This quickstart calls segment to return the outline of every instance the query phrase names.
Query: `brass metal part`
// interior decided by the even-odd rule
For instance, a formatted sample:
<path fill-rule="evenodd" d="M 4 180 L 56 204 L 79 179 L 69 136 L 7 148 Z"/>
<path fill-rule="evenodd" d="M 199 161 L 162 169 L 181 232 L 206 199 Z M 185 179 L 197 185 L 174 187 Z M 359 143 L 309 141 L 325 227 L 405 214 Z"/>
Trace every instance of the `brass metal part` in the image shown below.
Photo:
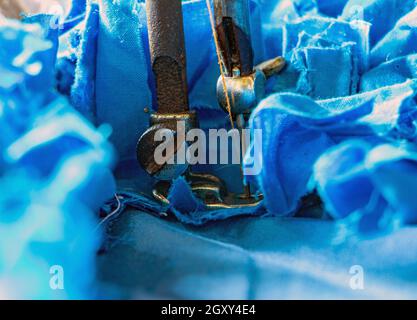
<path fill-rule="evenodd" d="M 282 57 L 277 57 L 263 62 L 255 67 L 255 69 L 261 70 L 264 75 L 265 75 L 266 79 L 268 79 L 275 75 L 278 75 L 286 66 L 286 60 Z"/>
<path fill-rule="evenodd" d="M 227 209 L 234 209 L 252 207 L 256 207 L 260 205 L 263 199 L 263 195 L 255 196 L 257 195 L 236 194 L 228 192 L 223 182 L 218 177 L 207 174 L 199 174 L 190 172 L 189 174 L 185 175 L 185 179 L 189 182 L 194 195 L 204 204 L 206 209 L 210 210 Z M 171 182 L 165 181 L 159 181 L 155 186 L 153 193 L 154 197 L 164 204 L 169 205 L 168 194 L 171 186 Z"/>

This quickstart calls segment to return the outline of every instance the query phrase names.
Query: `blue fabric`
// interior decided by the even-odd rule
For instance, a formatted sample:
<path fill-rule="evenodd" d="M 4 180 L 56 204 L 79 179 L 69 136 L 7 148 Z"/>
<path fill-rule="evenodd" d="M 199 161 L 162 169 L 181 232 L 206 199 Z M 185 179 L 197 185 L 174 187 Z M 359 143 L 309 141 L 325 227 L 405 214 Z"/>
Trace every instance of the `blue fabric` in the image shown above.
<path fill-rule="evenodd" d="M 416 43 L 413 39 L 415 31 L 415 1 L 402 2 L 390 1 L 348 1 L 339 19 L 322 18 L 311 11 L 286 23 L 283 35 L 283 51 L 290 64 L 275 84 L 274 90 L 290 92 L 274 94 L 262 101 L 252 115 L 251 128 L 263 130 L 263 156 L 257 160 L 264 170 L 256 177 L 265 196 L 265 204 L 270 212 L 276 215 L 291 215 L 296 213 L 302 198 L 317 187 L 320 195 L 332 217 L 340 219 L 351 227 L 352 235 L 381 230 L 391 230 L 393 226 L 416 222 L 412 213 L 413 201 L 399 195 L 399 191 L 394 192 L 394 185 L 406 185 L 399 172 L 406 169 L 410 176 L 414 175 L 412 167 L 404 166 L 405 160 L 394 159 L 390 156 L 404 141 L 413 146 L 416 136 L 415 118 L 416 114 L 416 78 L 417 66 L 415 60 Z M 362 170 L 364 159 L 373 156 L 373 147 L 381 153 L 380 157 L 384 159 L 384 174 L 392 170 L 385 183 L 389 184 L 389 195 L 376 191 L 383 184 L 376 186 L 374 181 L 382 169 Z M 404 158 L 412 158 L 412 148 L 400 149 Z"/>
<path fill-rule="evenodd" d="M 375 45 L 371 52 L 370 60 L 372 67 L 382 63 L 395 58 L 410 54 L 417 53 L 417 49 L 415 45 L 416 41 L 417 13 L 417 7 L 400 19 L 398 21 L 392 30 L 384 36 L 382 40 Z"/>
<path fill-rule="evenodd" d="M 74 0 L 72 1 L 71 2 L 71 9 L 67 17 L 66 16 L 67 20 L 68 20 L 84 15 L 84 14 L 86 10 L 87 0 Z"/>
<path fill-rule="evenodd" d="M 364 141 L 350 140 L 329 151 L 320 158 L 315 167 L 315 176 L 320 194 L 324 200 L 327 209 L 332 216 L 342 220 L 343 224 L 348 225 L 351 235 L 380 231 L 391 231 L 399 226 L 417 222 L 415 197 L 413 193 L 416 175 L 415 146 L 405 144 L 399 145 L 382 143 L 378 144 L 370 144 Z"/>
<path fill-rule="evenodd" d="M 94 55 L 97 63 L 95 84 L 96 106 L 96 122 L 101 123 L 109 123 L 114 131 L 111 140 L 117 149 L 120 162 L 135 156 L 136 141 L 149 125 L 149 116 L 143 109 L 152 107 L 152 93 L 149 85 L 150 81 L 150 73 L 149 58 L 144 43 L 146 43 L 146 29 L 140 26 L 145 26 L 144 5 L 132 0 L 118 2 L 102 0 L 98 2 L 100 13 L 99 32 L 97 40 L 97 53 L 80 51 L 81 55 Z"/>
<path fill-rule="evenodd" d="M 167 219 L 161 219 L 137 210 L 129 210 L 113 223 L 107 247 L 108 251 L 99 257 L 101 268 L 101 278 L 120 292 L 123 298 L 142 299 L 295 299 L 414 299 L 417 291 L 415 272 L 417 265 L 417 231 L 415 227 L 408 227 L 373 239 L 344 241 L 345 228 L 332 221 L 270 217 L 256 218 L 242 217 L 220 221 L 197 228 Z M 352 279 L 361 266 L 364 273 L 364 290 L 351 290 Z"/>
<path fill-rule="evenodd" d="M 413 79 L 417 78 L 417 71 L 416 67 L 417 63 L 417 55 L 415 54 L 406 56 L 400 57 L 381 64 L 377 67 L 369 71 L 362 76 L 360 86 L 360 91 L 371 91 L 381 87 L 394 85 L 398 83 L 402 83 L 409 79 Z"/>
<path fill-rule="evenodd" d="M 71 100 L 73 105 L 86 116 L 94 121 L 97 112 L 96 107 L 95 85 L 96 69 L 97 40 L 99 27 L 99 20 L 98 5 L 92 4 L 88 9 L 87 16 L 84 23 L 83 35 L 79 41 L 77 51 L 84 54 L 79 54 L 74 71 L 74 82 L 71 87 Z"/>
<path fill-rule="evenodd" d="M 330 147 L 353 137 L 361 137 L 368 141 L 399 138 L 414 140 L 416 131 L 414 123 L 416 111 L 414 98 L 417 93 L 416 81 L 408 81 L 403 84 L 385 87 L 377 90 L 342 98 L 338 98 L 327 100 L 315 101 L 305 96 L 293 94 L 280 94 L 272 95 L 261 103 L 252 115 L 251 129 L 263 129 L 263 156 L 259 165 L 264 169 L 257 178 L 265 197 L 265 203 L 270 212 L 280 215 L 294 214 L 301 198 L 310 192 L 309 181 L 313 171 L 314 162 Z"/>
<path fill-rule="evenodd" d="M 393 29 L 399 19 L 414 9 L 416 3 L 415 0 L 349 0 L 345 6 L 341 18 L 342 18 L 348 21 L 357 20 L 362 20 L 367 21 L 372 24 L 370 35 L 370 44 L 373 46 L 377 44 L 385 35 Z"/>
<path fill-rule="evenodd" d="M 356 21 L 349 23 L 339 20 L 312 16 L 308 18 L 287 23 L 284 27 L 283 54 L 290 63 L 290 67 L 279 78 L 275 87 L 275 91 L 293 91 L 311 96 L 316 99 L 324 99 L 339 96 L 347 96 L 357 92 L 359 77 L 367 68 L 368 64 L 369 44 L 368 40 L 369 28 L 368 23 Z"/>
<path fill-rule="evenodd" d="M 180 177 L 174 181 L 169 194 L 170 206 L 168 209 L 183 223 L 194 225 L 202 225 L 210 221 L 217 220 L 221 220 L 235 216 L 248 215 L 254 215 L 265 214 L 264 208 L 261 204 L 254 208 L 250 207 L 248 208 L 220 209 L 207 211 L 204 207 L 203 203 L 193 195 L 188 184 L 184 178 Z"/>
<path fill-rule="evenodd" d="M 110 130 L 106 125 L 97 130 L 70 106 L 67 100 L 54 92 L 55 78 L 54 64 L 56 60 L 58 31 L 49 29 L 46 16 L 41 15 L 27 19 L 27 24 L 6 20 L 0 25 L 0 127 L 0 233 L 0 283 L 8 285 L 0 287 L 1 298 L 24 299 L 73 299 L 94 297 L 95 266 L 94 261 L 101 237 L 100 231 L 93 232 L 98 223 L 97 215 L 99 208 L 115 193 L 115 182 L 112 174 L 113 150 L 106 140 Z M 66 280 L 64 290 L 53 290 L 50 284 L 54 265 L 63 269 Z M 33 24 L 28 22 L 38 21 L 42 24 Z"/>
<path fill-rule="evenodd" d="M 333 143 L 325 133 L 304 127 L 297 118 L 286 114 L 273 106 L 280 105 L 279 101 L 284 101 L 293 107 L 295 113 L 300 106 L 307 109 L 318 107 L 313 101 L 306 97 L 289 94 L 285 96 L 272 97 L 262 102 L 251 119 L 251 129 L 262 129 L 262 155 L 259 165 L 263 169 L 257 178 L 263 192 L 265 204 L 269 211 L 281 215 L 287 215 L 296 211 L 300 198 L 306 194 L 306 186 L 311 174 L 311 167 L 322 152 Z M 297 157 L 302 155 L 303 161 L 298 161 Z M 297 179 L 292 178 L 297 175 Z"/>

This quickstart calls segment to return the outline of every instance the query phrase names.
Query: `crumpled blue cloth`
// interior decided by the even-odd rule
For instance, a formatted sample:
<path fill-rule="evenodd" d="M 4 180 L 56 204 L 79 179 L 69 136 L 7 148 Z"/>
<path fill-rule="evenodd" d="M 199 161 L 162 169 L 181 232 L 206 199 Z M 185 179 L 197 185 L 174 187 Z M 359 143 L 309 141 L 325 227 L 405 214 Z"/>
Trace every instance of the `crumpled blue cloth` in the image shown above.
<path fill-rule="evenodd" d="M 326 18 L 314 16 L 284 24 L 283 55 L 291 64 L 277 80 L 274 91 L 292 91 L 308 95 L 316 99 L 324 99 L 339 96 L 346 96 L 356 93 L 360 76 L 368 67 L 369 45 L 369 24 L 363 21 L 346 22 L 332 18 Z"/>
<path fill-rule="evenodd" d="M 184 178 L 180 177 L 174 181 L 170 191 L 169 198 L 170 204 L 167 209 L 171 212 L 183 223 L 194 225 L 202 225 L 210 221 L 227 219 L 233 216 L 248 215 L 265 214 L 264 206 L 261 204 L 255 207 L 228 209 L 220 209 L 207 211 L 204 206 L 201 200 L 197 199 L 191 191 L 189 186 Z"/>
<path fill-rule="evenodd" d="M 414 9 L 416 4 L 415 0 L 349 0 L 346 4 L 340 17 L 348 21 L 357 20 L 362 20 L 370 22 L 372 25 L 370 32 L 370 42 L 371 46 L 375 46 L 384 36 L 392 30 L 400 19 Z M 401 41 L 401 39 L 397 37 L 396 41 Z"/>
<path fill-rule="evenodd" d="M 363 140 L 349 140 L 324 154 L 317 162 L 314 169 L 314 179 L 317 183 L 320 194 L 326 204 L 326 208 L 333 217 L 340 219 L 346 219 L 349 224 L 354 227 L 349 230 L 352 235 L 374 231 L 390 231 L 404 224 L 417 223 L 417 203 L 414 193 L 416 181 L 416 144 L 369 143 Z"/>
<path fill-rule="evenodd" d="M 417 81 L 408 81 L 403 84 L 385 87 L 377 90 L 342 98 L 338 98 L 327 100 L 315 101 L 308 97 L 292 93 L 272 95 L 261 103 L 252 115 L 251 124 L 252 129 L 262 129 L 264 138 L 262 142 L 263 154 L 259 164 L 264 169 L 257 178 L 264 193 L 266 205 L 269 210 L 279 215 L 286 215 L 295 213 L 301 197 L 307 194 L 309 190 L 308 182 L 312 173 L 312 167 L 319 157 L 330 147 L 352 137 L 361 137 L 366 140 L 378 140 L 384 137 L 411 139 L 415 138 L 415 127 L 413 123 L 416 111 L 414 98 L 417 93 Z"/>
<path fill-rule="evenodd" d="M 262 101 L 252 115 L 251 124 L 252 129 L 263 129 L 263 155 L 257 159 L 264 169 L 257 178 L 265 197 L 265 204 L 269 211 L 276 215 L 292 215 L 296 213 L 302 197 L 317 189 L 329 214 L 351 227 L 352 234 L 392 230 L 393 226 L 416 222 L 414 202 L 408 195 L 407 188 L 413 189 L 412 179 L 417 179 L 409 162 L 413 159 L 416 131 L 416 71 L 415 55 L 417 48 L 415 37 L 415 1 L 398 2 L 394 1 L 349 1 L 338 19 L 323 18 L 311 13 L 286 24 L 283 35 L 283 48 L 290 65 L 275 85 L 275 89 L 289 92 L 274 94 Z"/>
<path fill-rule="evenodd" d="M 395 58 L 410 54 L 417 53 L 415 42 L 417 38 L 416 30 L 417 26 L 417 7 L 400 19 L 398 21 L 392 30 L 385 35 L 372 49 L 370 58 L 371 66 L 375 67 L 379 64 Z"/>
<path fill-rule="evenodd" d="M 110 129 L 104 126 L 97 130 L 70 105 L 66 99 L 55 92 L 55 64 L 57 53 L 58 31 L 49 29 L 47 16 L 41 15 L 25 19 L 25 23 L 2 19 L 0 28 L 0 190 L 0 297 L 12 299 L 83 299 L 97 296 L 92 286 L 95 280 L 95 256 L 101 237 L 100 231 L 97 227 L 99 208 L 115 193 L 115 183 L 112 172 L 113 149 L 107 141 Z M 55 270 L 63 270 L 63 287 L 55 288 L 52 280 Z"/>
<path fill-rule="evenodd" d="M 377 67 L 370 70 L 361 77 L 360 86 L 360 91 L 362 92 L 371 91 L 385 86 L 389 86 L 394 85 L 398 83 L 403 83 L 409 79 L 413 79 L 417 78 L 417 71 L 416 67 L 417 63 L 417 54 L 411 54 L 406 56 L 400 57 L 381 64 Z"/>

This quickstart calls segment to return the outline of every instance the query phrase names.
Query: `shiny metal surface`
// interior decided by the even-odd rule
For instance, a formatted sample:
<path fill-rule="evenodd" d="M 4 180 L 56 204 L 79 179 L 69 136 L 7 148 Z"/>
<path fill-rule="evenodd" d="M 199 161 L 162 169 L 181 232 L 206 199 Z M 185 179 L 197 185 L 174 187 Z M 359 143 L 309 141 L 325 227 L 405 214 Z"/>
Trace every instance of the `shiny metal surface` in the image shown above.
<path fill-rule="evenodd" d="M 226 94 L 227 94 L 231 103 L 232 114 L 235 116 L 239 114 L 249 114 L 258 103 L 265 95 L 266 76 L 260 70 L 256 70 L 248 76 L 240 77 L 226 77 L 226 81 L 227 93 L 224 90 L 221 78 L 217 83 L 217 95 L 220 106 L 227 112 L 227 107 Z"/>
<path fill-rule="evenodd" d="M 184 176 L 189 183 L 194 195 L 205 204 L 205 209 L 208 210 L 231 209 L 235 209 L 259 206 L 263 200 L 263 195 L 254 195 L 248 196 L 244 194 L 237 194 L 228 192 L 224 182 L 217 177 L 209 174 L 201 174 L 189 172 Z M 168 195 L 171 185 L 171 183 L 167 181 L 161 181 L 156 184 L 153 192 L 153 196 L 162 203 L 169 205 Z"/>

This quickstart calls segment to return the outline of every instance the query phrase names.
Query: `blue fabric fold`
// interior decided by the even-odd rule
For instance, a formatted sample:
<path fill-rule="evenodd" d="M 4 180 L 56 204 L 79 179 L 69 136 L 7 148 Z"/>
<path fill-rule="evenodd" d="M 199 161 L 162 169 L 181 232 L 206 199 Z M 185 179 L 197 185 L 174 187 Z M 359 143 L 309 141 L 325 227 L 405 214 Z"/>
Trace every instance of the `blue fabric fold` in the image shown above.
<path fill-rule="evenodd" d="M 107 123 L 111 125 L 114 133 L 111 138 L 111 142 L 116 146 L 120 162 L 135 155 L 135 146 L 140 135 L 149 125 L 149 114 L 145 112 L 145 107 L 152 111 L 152 95 L 149 85 L 150 69 L 146 47 L 146 31 L 143 27 L 146 22 L 144 14 L 144 4 L 132 0 L 117 2 L 105 0 L 99 0 L 99 30 L 97 40 L 97 52 L 90 52 L 80 51 L 81 55 L 93 56 L 96 60 L 95 86 L 96 106 L 96 123 Z"/>
<path fill-rule="evenodd" d="M 415 8 L 416 4 L 415 0 L 349 0 L 344 7 L 341 18 L 348 21 L 359 20 L 363 20 L 373 24 L 370 33 L 370 41 L 371 47 L 375 45 L 389 32 L 394 28 L 398 20 Z"/>
<path fill-rule="evenodd" d="M 414 99 L 417 94 L 416 81 L 408 81 L 402 84 L 378 89 L 374 91 L 342 98 L 318 101 L 317 102 L 305 96 L 293 94 L 280 94 L 272 95 L 263 101 L 254 112 L 251 119 L 251 129 L 262 129 L 263 134 L 262 147 L 263 153 L 261 161 L 262 173 L 256 177 L 265 197 L 265 204 L 269 211 L 277 215 L 288 215 L 295 214 L 302 197 L 311 191 L 309 184 L 315 162 L 327 149 L 352 137 L 361 137 L 369 141 L 378 141 L 382 139 L 414 139 L 416 131 L 414 123 L 416 104 Z"/>
<path fill-rule="evenodd" d="M 193 193 L 187 181 L 184 178 L 180 177 L 174 181 L 169 192 L 168 200 L 170 201 L 169 209 L 178 219 L 180 221 L 186 224 L 200 226 L 210 221 L 223 220 L 234 216 L 249 215 L 260 215 L 266 213 L 263 205 L 261 204 L 255 207 L 248 207 L 229 209 L 225 209 L 207 210 L 201 200 L 197 199 Z"/>
<path fill-rule="evenodd" d="M 284 26 L 283 41 L 283 53 L 290 65 L 276 81 L 275 91 L 291 91 L 307 95 L 316 99 L 324 99 L 339 96 L 346 96 L 357 93 L 359 77 L 368 68 L 369 40 L 368 42 L 369 25 L 362 21 L 354 21 L 349 23 L 336 19 L 306 16 L 308 17 L 289 22 Z"/>
<path fill-rule="evenodd" d="M 413 54 L 406 56 L 397 58 L 384 63 L 370 70 L 361 77 L 360 90 L 361 92 L 375 90 L 382 87 L 394 85 L 398 83 L 402 83 L 409 79 L 417 79 L 417 54 Z"/>
<path fill-rule="evenodd" d="M 49 29 L 46 16 L 39 15 L 27 19 L 25 23 L 3 19 L 0 28 L 0 190 L 0 282 L 7 285 L 7 291 L 0 290 L 2 297 L 12 299 L 82 299 L 94 297 L 95 266 L 94 261 L 101 237 L 100 232 L 94 231 L 98 223 L 98 209 L 114 194 L 116 187 L 112 171 L 113 159 L 113 149 L 106 140 L 111 130 L 104 125 L 98 130 L 75 111 L 65 98 L 55 92 L 55 63 L 57 55 L 58 32 Z M 64 270 L 66 282 L 63 290 L 54 290 L 51 280 L 54 270 Z"/>
<path fill-rule="evenodd" d="M 290 65 L 275 82 L 274 90 L 288 93 L 273 94 L 262 101 L 252 115 L 250 123 L 252 130 L 263 129 L 262 154 L 257 159 L 263 170 L 258 176 L 250 178 L 257 180 L 265 197 L 265 204 L 269 212 L 275 215 L 292 215 L 296 213 L 303 196 L 310 193 L 318 186 L 320 195 L 326 207 L 334 218 L 349 222 L 351 234 L 364 234 L 370 231 L 392 230 L 393 226 L 414 222 L 412 211 L 413 201 L 395 191 L 396 175 L 401 176 L 399 167 L 408 168 L 412 177 L 414 170 L 396 159 L 391 159 L 388 153 L 406 142 L 408 148 L 404 153 L 409 157 L 416 138 L 416 81 L 415 44 L 412 40 L 416 29 L 414 25 L 415 1 L 402 2 L 370 0 L 364 2 L 348 1 L 339 19 L 320 18 L 320 11 L 312 10 L 300 17 L 294 16 L 285 23 L 283 37 L 283 51 Z M 374 180 L 377 172 L 362 169 L 364 159 L 373 154 L 372 148 L 387 147 L 378 149 L 387 160 L 384 166 L 384 174 L 392 170 L 389 194 L 375 191 Z M 344 181 L 338 178 L 339 169 Z M 383 169 L 378 165 L 378 172 Z"/>
<path fill-rule="evenodd" d="M 370 59 L 371 66 L 376 66 L 387 61 L 395 58 L 417 53 L 417 49 L 415 44 L 417 40 L 417 36 L 416 32 L 417 28 L 417 6 L 412 11 L 408 13 L 397 22 L 393 29 L 388 32 L 371 50 Z"/>
<path fill-rule="evenodd" d="M 82 35 L 77 48 L 78 57 L 76 59 L 76 64 L 74 72 L 74 81 L 71 86 L 71 101 L 75 108 L 93 121 L 95 121 L 97 116 L 96 103 L 96 91 L 95 84 L 97 61 L 97 41 L 99 29 L 99 12 L 97 4 L 92 4 L 88 9 L 87 16 L 84 23 Z"/>
<path fill-rule="evenodd" d="M 312 130 L 301 125 L 294 116 L 287 115 L 272 107 L 268 107 L 266 103 L 257 109 L 251 120 L 251 129 L 261 129 L 263 133 L 262 148 L 262 160 L 260 165 L 262 169 L 261 173 L 256 177 L 263 193 L 265 205 L 270 213 L 276 215 L 283 216 L 295 214 L 297 208 L 300 203 L 300 199 L 308 193 L 307 184 L 312 173 L 311 168 L 319 156 L 329 147 L 333 145 L 333 143 L 328 135 L 317 130 Z M 300 104 L 304 102 L 300 100 Z"/>
<path fill-rule="evenodd" d="M 414 186 L 416 179 L 416 149 L 414 144 L 372 144 L 359 140 L 350 140 L 329 150 L 317 162 L 314 169 L 314 178 L 317 183 L 319 193 L 323 200 L 329 213 L 335 218 L 340 219 L 340 224 L 345 224 L 352 235 L 384 231 L 391 231 L 401 225 L 417 222 L 416 209 L 417 203 L 413 194 Z"/>

